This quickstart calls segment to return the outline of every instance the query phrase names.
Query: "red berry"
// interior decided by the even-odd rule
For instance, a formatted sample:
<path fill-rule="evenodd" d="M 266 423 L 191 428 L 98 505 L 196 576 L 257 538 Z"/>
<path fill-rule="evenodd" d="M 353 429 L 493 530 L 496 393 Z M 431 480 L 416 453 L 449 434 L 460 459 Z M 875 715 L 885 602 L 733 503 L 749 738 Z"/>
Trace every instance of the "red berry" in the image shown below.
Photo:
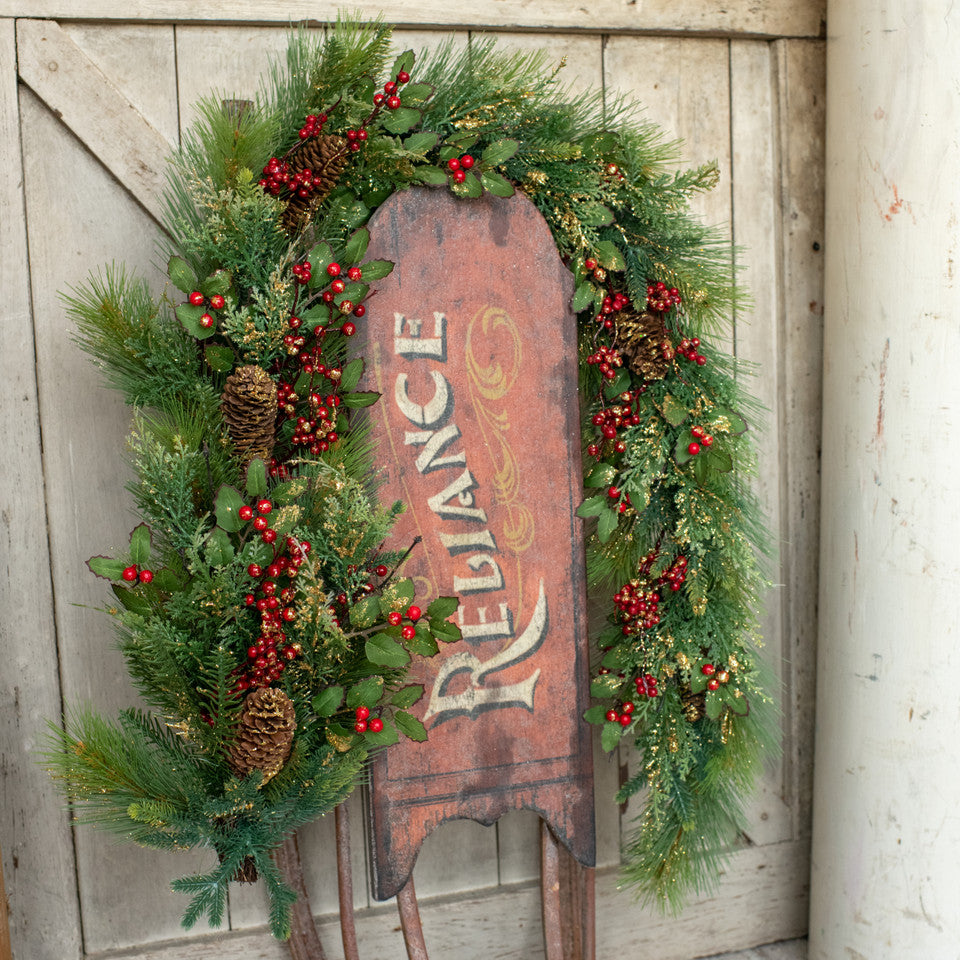
<path fill-rule="evenodd" d="M 139 578 L 141 583 L 147 584 L 151 583 L 154 577 L 153 572 L 148 569 L 140 571 Z"/>
<path fill-rule="evenodd" d="M 594 257 L 584 259 L 584 265 L 585 269 L 589 271 L 593 271 L 598 266 L 598 262 Z"/>
<path fill-rule="evenodd" d="M 347 274 L 349 279 L 352 281 L 359 281 L 362 277 L 362 268 L 355 266 L 349 269 Z"/>
<path fill-rule="evenodd" d="M 354 723 L 354 728 L 357 733 L 362 733 L 366 732 L 367 728 L 367 722 L 364 720 L 357 720 L 355 724 Z"/>
<path fill-rule="evenodd" d="M 468 154 L 464 154 L 460 159 L 460 164 L 462 168 L 468 170 L 472 168 L 475 162 L 474 158 Z"/>
<path fill-rule="evenodd" d="M 343 293 L 345 289 L 345 283 L 339 279 L 335 279 L 331 284 L 331 289 L 333 293 L 338 294 Z"/>
<path fill-rule="evenodd" d="M 277 538 L 277 534 L 276 530 L 270 529 L 266 529 L 261 534 L 262 541 L 268 544 L 271 544 L 275 542 Z"/>
<path fill-rule="evenodd" d="M 354 310 L 354 316 L 360 318 L 365 315 L 366 309 L 363 304 L 358 304 Z"/>
<path fill-rule="evenodd" d="M 392 81 L 387 81 L 384 85 L 384 93 L 391 94 L 395 93 L 397 86 L 396 82 Z"/>
<path fill-rule="evenodd" d="M 130 582 L 135 582 L 138 577 L 138 571 L 136 566 L 131 565 L 125 568 L 122 573 L 123 580 Z"/>
<path fill-rule="evenodd" d="M 382 578 L 387 576 L 388 570 L 386 565 L 381 564 L 375 568 L 375 572 L 377 576 Z"/>
<path fill-rule="evenodd" d="M 455 158 L 450 158 L 447 163 L 449 170 L 454 171 L 459 170 L 461 165 L 459 159 Z"/>
<path fill-rule="evenodd" d="M 205 299 L 202 293 L 198 291 L 194 291 L 190 293 L 188 298 L 191 305 L 202 305 Z"/>
<path fill-rule="evenodd" d="M 264 515 L 269 514 L 272 510 L 272 502 L 267 499 L 262 499 L 258 501 L 256 506 L 259 513 Z"/>
<path fill-rule="evenodd" d="M 401 101 L 398 96 L 393 95 L 393 96 L 388 97 L 387 101 L 386 101 L 388 108 L 394 110 L 400 107 Z"/>
<path fill-rule="evenodd" d="M 707 687 L 709 690 L 714 691 L 719 688 L 720 682 L 715 678 L 713 678 L 707 682 Z"/>
<path fill-rule="evenodd" d="M 199 319 L 199 325 L 205 329 L 208 329 L 214 325 L 214 318 L 208 313 L 203 313 Z"/>
<path fill-rule="evenodd" d="M 707 435 L 703 437 L 702 443 L 704 447 L 710 447 L 714 441 L 714 439 L 711 435 Z"/>
<path fill-rule="evenodd" d="M 606 714 L 606 719 L 611 722 L 619 722 L 620 716 L 615 709 L 609 709 Z"/>
<path fill-rule="evenodd" d="M 701 668 L 701 673 L 706 676 L 712 676 L 715 672 L 715 666 L 711 663 L 705 663 Z"/>
<path fill-rule="evenodd" d="M 252 563 L 247 568 L 248 575 L 253 578 L 259 578 L 262 573 L 262 568 L 258 564 Z"/>
<path fill-rule="evenodd" d="M 266 530 L 269 524 L 269 522 L 266 517 L 258 516 L 253 521 L 253 525 L 254 529 L 261 532 Z"/>
<path fill-rule="evenodd" d="M 341 330 L 344 335 L 349 337 L 354 335 L 356 331 L 356 326 L 353 322 L 349 321 L 342 325 Z"/>
<path fill-rule="evenodd" d="M 210 304 L 213 309 L 220 310 L 225 306 L 225 298 L 221 295 L 217 294 L 210 297 Z"/>
<path fill-rule="evenodd" d="M 337 277 L 341 272 L 341 268 L 338 262 L 332 262 L 327 266 L 326 271 L 329 276 L 333 277 Z"/>
<path fill-rule="evenodd" d="M 285 607 L 282 612 L 282 616 L 285 621 L 290 622 L 294 621 L 297 615 L 296 610 L 292 607 Z"/>
<path fill-rule="evenodd" d="M 461 169 L 453 171 L 453 178 L 456 183 L 463 183 L 466 178 L 466 172 Z"/>
<path fill-rule="evenodd" d="M 414 627 L 410 625 L 405 625 L 402 627 L 401 634 L 402 638 L 406 640 L 410 640 L 414 639 L 416 635 L 416 631 Z"/>
<path fill-rule="evenodd" d="M 621 491 L 618 487 L 614 486 L 610 486 L 607 491 L 608 495 L 611 499 L 619 500 Z"/>
<path fill-rule="evenodd" d="M 252 519 L 253 515 L 253 508 L 248 505 L 244 505 L 239 508 L 238 513 L 239 518 L 244 521 L 248 521 Z"/>
<path fill-rule="evenodd" d="M 411 621 L 416 622 L 423 615 L 421 610 L 417 605 L 412 605 L 406 610 L 406 615 Z"/>
<path fill-rule="evenodd" d="M 409 73 L 406 71 L 400 71 L 397 75 L 397 82 L 401 84 L 405 83 L 409 81 L 410 77 Z"/>
<path fill-rule="evenodd" d="M 399 625 L 402 619 L 402 615 L 398 611 L 394 611 L 389 613 L 387 617 L 388 622 L 392 625 Z"/>
<path fill-rule="evenodd" d="M 374 717 L 369 721 L 368 726 L 369 730 L 374 733 L 378 733 L 382 731 L 383 727 L 383 721 L 378 717 Z"/>
<path fill-rule="evenodd" d="M 619 723 L 624 727 L 628 726 L 631 722 L 631 718 L 630 714 L 624 713 L 619 717 Z"/>
<path fill-rule="evenodd" d="M 364 706 L 360 706 L 356 708 L 355 714 L 357 720 L 367 720 L 370 715 L 370 711 L 368 707 Z"/>
<path fill-rule="evenodd" d="M 379 92 L 373 95 L 373 101 L 374 105 L 379 105 L 383 102 L 385 98 L 384 94 Z"/>
<path fill-rule="evenodd" d="M 699 454 L 700 450 L 700 445 L 696 442 L 690 442 L 687 449 L 689 454 L 692 456 Z"/>

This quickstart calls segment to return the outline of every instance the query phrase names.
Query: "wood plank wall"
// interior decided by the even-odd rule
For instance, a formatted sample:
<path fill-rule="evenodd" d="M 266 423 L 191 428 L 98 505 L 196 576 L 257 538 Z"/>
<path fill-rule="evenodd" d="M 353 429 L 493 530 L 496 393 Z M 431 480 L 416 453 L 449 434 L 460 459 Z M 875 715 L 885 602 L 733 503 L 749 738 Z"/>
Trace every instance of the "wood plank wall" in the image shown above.
<path fill-rule="evenodd" d="M 158 155 L 176 143 L 192 117 L 192 101 L 209 92 L 250 96 L 271 53 L 284 48 L 287 17 L 319 16 L 315 3 L 236 0 L 0 0 L 0 279 L 3 343 L 0 353 L 0 408 L 12 446 L 0 465 L 5 576 L 0 594 L 0 838 L 16 960 L 60 960 L 118 950 L 130 957 L 172 958 L 284 957 L 262 930 L 263 904 L 256 888 L 231 895 L 229 933 L 180 936 L 180 899 L 168 891 L 171 877 L 206 865 L 207 856 L 161 854 L 119 846 L 88 828 L 72 831 L 61 801 L 33 760 L 45 723 L 66 704 L 92 703 L 106 712 L 131 702 L 132 692 L 105 617 L 93 609 L 105 596 L 83 561 L 122 543 L 134 522 L 125 491 L 124 446 L 130 415 L 72 343 L 59 293 L 100 265 L 122 260 L 162 290 L 155 254 Z M 713 3 L 679 0 L 669 5 L 597 0 L 587 11 L 562 0 L 496 0 L 487 4 L 430 1 L 387 5 L 386 18 L 400 24 L 396 46 L 421 48 L 451 36 L 468 45 L 478 28 L 495 31 L 503 48 L 545 47 L 566 62 L 567 82 L 635 95 L 670 136 L 684 137 L 686 161 L 720 161 L 720 187 L 698 201 L 698 210 L 710 223 L 725 224 L 744 252 L 742 275 L 756 306 L 737 318 L 733 349 L 761 365 L 755 388 L 769 408 L 758 487 L 782 547 L 765 614 L 767 650 L 783 684 L 784 755 L 751 806 L 751 827 L 720 891 L 667 922 L 614 890 L 619 844 L 634 812 L 621 815 L 610 800 L 628 756 L 596 757 L 600 878 L 598 916 L 600 953 L 680 959 L 802 934 L 805 930 L 817 548 L 823 172 L 823 4 L 819 0 Z M 415 873 L 431 953 L 439 957 L 535 958 L 542 955 L 536 889 L 536 817 L 520 812 L 489 828 L 466 822 L 448 825 L 426 843 Z M 362 953 L 383 960 L 404 955 L 392 908 L 372 904 L 368 890 L 360 795 L 351 800 Z M 332 820 L 308 828 L 302 843 L 314 908 L 325 916 L 337 910 Z M 323 927 L 328 954 L 341 956 L 333 920 Z"/>

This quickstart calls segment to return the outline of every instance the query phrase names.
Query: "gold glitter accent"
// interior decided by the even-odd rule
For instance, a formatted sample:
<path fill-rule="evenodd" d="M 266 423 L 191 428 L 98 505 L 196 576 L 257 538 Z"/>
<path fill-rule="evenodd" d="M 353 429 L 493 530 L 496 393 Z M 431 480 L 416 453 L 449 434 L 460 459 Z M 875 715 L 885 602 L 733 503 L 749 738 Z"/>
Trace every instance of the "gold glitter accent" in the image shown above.
<path fill-rule="evenodd" d="M 678 652 L 676 656 L 677 662 L 681 669 L 685 670 L 690 668 L 690 662 L 689 658 L 686 654 L 682 652 Z"/>
<path fill-rule="evenodd" d="M 701 596 L 693 599 L 691 603 L 692 610 L 696 616 L 702 616 L 706 609 L 708 603 L 706 596 Z"/>
<path fill-rule="evenodd" d="M 728 664 L 731 670 L 735 672 L 741 666 L 737 658 L 733 653 L 728 658 Z"/>
<path fill-rule="evenodd" d="M 668 744 L 670 752 L 674 753 L 678 752 L 679 748 L 679 744 L 677 739 L 676 734 L 671 732 L 668 737 Z"/>
<path fill-rule="evenodd" d="M 548 179 L 547 174 L 543 171 L 539 169 L 529 169 L 525 175 L 524 180 L 537 186 L 542 186 L 546 184 Z"/>

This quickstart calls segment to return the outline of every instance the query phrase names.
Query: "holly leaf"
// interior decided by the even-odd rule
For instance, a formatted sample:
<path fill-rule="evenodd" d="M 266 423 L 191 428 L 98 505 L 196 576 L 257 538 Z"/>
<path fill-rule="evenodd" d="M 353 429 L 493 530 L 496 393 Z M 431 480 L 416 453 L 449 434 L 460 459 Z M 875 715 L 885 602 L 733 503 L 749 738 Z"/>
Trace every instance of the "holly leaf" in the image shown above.
<path fill-rule="evenodd" d="M 468 131 L 464 131 L 452 135 L 447 138 L 446 143 L 450 145 L 449 149 L 454 151 L 450 156 L 457 156 L 461 153 L 469 150 L 472 146 L 478 142 L 479 136 Z M 448 159 L 448 156 L 443 159 Z"/>
<path fill-rule="evenodd" d="M 416 634 L 412 639 L 403 641 L 405 647 L 413 654 L 425 657 L 430 657 L 435 655 L 438 651 L 438 643 L 425 627 L 418 625 L 416 629 Z"/>
<path fill-rule="evenodd" d="M 715 432 L 726 432 L 735 435 L 739 435 L 743 433 L 748 429 L 748 425 L 745 419 L 739 414 L 729 408 L 723 407 L 717 407 L 712 412 L 712 420 Z M 726 419 L 726 423 L 721 422 Z"/>
<path fill-rule="evenodd" d="M 131 531 L 130 540 L 130 553 L 133 564 L 141 565 L 147 563 L 150 557 L 152 541 L 152 535 L 149 526 L 145 523 L 141 523 Z"/>
<path fill-rule="evenodd" d="M 750 711 L 749 700 L 742 694 L 738 696 L 736 695 L 740 691 L 732 691 L 726 690 L 725 697 L 726 706 L 734 713 L 740 716 L 747 716 Z"/>
<path fill-rule="evenodd" d="M 723 702 L 721 697 L 716 692 L 712 691 L 707 693 L 705 704 L 705 711 L 708 718 L 715 721 L 719 718 L 723 708 Z"/>
<path fill-rule="evenodd" d="M 416 684 L 403 687 L 392 696 L 390 703 L 400 709 L 405 709 L 414 705 L 424 694 L 424 685 Z"/>
<path fill-rule="evenodd" d="M 95 556 L 86 561 L 88 568 L 98 577 L 112 581 L 121 580 L 123 571 L 128 564 L 118 559 L 102 556 Z"/>
<path fill-rule="evenodd" d="M 134 590 L 118 585 L 113 583 L 112 590 L 123 607 L 131 612 L 142 615 L 146 615 L 151 612 L 152 608 L 147 598 L 143 596 L 139 590 Z"/>
<path fill-rule="evenodd" d="M 202 281 L 199 290 L 208 298 L 217 295 L 224 296 L 229 293 L 232 283 L 232 278 L 229 272 L 223 269 L 218 269 Z"/>
<path fill-rule="evenodd" d="M 369 725 L 363 735 L 365 742 L 372 746 L 389 746 L 398 742 L 399 738 L 397 731 L 394 725 L 386 720 L 382 729 L 378 732 L 370 730 Z"/>
<path fill-rule="evenodd" d="M 346 708 L 353 709 L 362 706 L 373 707 L 378 703 L 383 693 L 384 680 L 382 676 L 375 675 L 366 678 L 349 689 L 346 700 Z"/>
<path fill-rule="evenodd" d="M 430 622 L 430 628 L 437 640 L 446 643 L 450 643 L 462 639 L 462 631 L 458 625 L 444 619 L 432 619 Z"/>
<path fill-rule="evenodd" d="M 497 172 L 492 170 L 488 170 L 481 173 L 481 181 L 482 187 L 492 195 L 506 198 L 514 195 L 515 189 L 512 183 L 507 179 Z"/>
<path fill-rule="evenodd" d="M 411 153 L 424 154 L 436 146 L 439 138 L 437 133 L 422 131 L 411 135 L 403 141 L 403 148 Z"/>
<path fill-rule="evenodd" d="M 160 591 L 171 593 L 181 589 L 183 585 L 175 572 L 168 568 L 163 568 L 154 572 L 154 576 L 153 585 Z"/>
<path fill-rule="evenodd" d="M 395 80 L 398 74 L 402 72 L 410 73 L 415 62 L 415 55 L 413 49 L 408 49 L 396 57 L 390 73 L 391 78 Z"/>
<path fill-rule="evenodd" d="M 205 347 L 205 358 L 208 364 L 213 371 L 219 373 L 229 373 L 233 369 L 235 362 L 235 355 L 232 349 L 226 346 L 214 344 L 210 344 Z"/>
<path fill-rule="evenodd" d="M 447 180 L 447 173 L 441 169 L 434 166 L 417 166 L 415 174 L 418 180 L 423 183 L 429 185 L 438 186 L 446 184 Z"/>
<path fill-rule="evenodd" d="M 622 271 L 626 269 L 626 263 L 618 247 L 611 241 L 601 241 L 596 244 L 594 252 L 599 264 L 609 271 Z"/>
<path fill-rule="evenodd" d="M 584 282 L 577 285 L 572 302 L 572 308 L 575 313 L 579 313 L 592 304 L 596 293 L 594 286 L 588 282 Z"/>
<path fill-rule="evenodd" d="M 613 674 L 605 674 L 592 680 L 590 690 L 591 697 L 595 699 L 607 699 L 614 696 L 618 691 L 621 685 L 621 679 L 617 676 Z"/>
<path fill-rule="evenodd" d="M 237 532 L 242 529 L 243 524 L 238 515 L 239 508 L 244 505 L 244 500 L 239 491 L 235 487 L 228 485 L 222 485 L 217 493 L 214 505 L 214 511 L 218 525 L 228 532 Z"/>
<path fill-rule="evenodd" d="M 306 259 L 311 263 L 311 277 L 308 287 L 314 289 L 326 285 L 330 279 L 326 272 L 327 266 L 335 260 L 331 245 L 325 241 L 317 244 L 310 250 Z"/>
<path fill-rule="evenodd" d="M 600 461 L 589 471 L 584 480 L 584 486 L 590 488 L 596 488 L 607 487 L 611 485 L 617 476 L 617 470 L 613 465 Z"/>
<path fill-rule="evenodd" d="M 495 167 L 505 162 L 514 156 L 519 149 L 520 144 L 519 141 L 511 139 L 503 139 L 490 144 L 484 149 L 481 158 L 481 164 L 485 167 Z"/>
<path fill-rule="evenodd" d="M 618 514 L 614 509 L 605 508 L 599 515 L 597 533 L 599 539 L 601 543 L 606 543 L 617 527 L 618 523 Z"/>
<path fill-rule="evenodd" d="M 400 668 L 409 663 L 410 657 L 402 645 L 384 633 L 379 633 L 367 640 L 365 646 L 365 654 L 368 660 L 372 663 L 390 668 Z"/>
<path fill-rule="evenodd" d="M 402 87 L 400 91 L 401 96 L 404 103 L 413 104 L 421 104 L 427 101 L 434 93 L 436 89 L 434 85 L 427 83 L 411 83 Z"/>
<path fill-rule="evenodd" d="M 606 206 L 596 203 L 588 207 L 581 215 L 580 219 L 583 224 L 589 226 L 603 226 L 608 225 L 614 222 L 614 215 Z"/>
<path fill-rule="evenodd" d="M 667 422 L 674 427 L 679 426 L 689 417 L 689 412 L 684 404 L 668 393 L 664 397 L 662 405 L 662 414 Z"/>
<path fill-rule="evenodd" d="M 714 445 L 702 450 L 700 456 L 704 456 L 709 463 L 711 469 L 717 472 L 723 473 L 730 472 L 733 468 L 733 462 L 730 454 Z"/>
<path fill-rule="evenodd" d="M 473 198 L 481 197 L 483 193 L 483 187 L 480 181 L 474 173 L 471 171 L 466 174 L 464 181 L 460 184 L 455 184 L 465 196 Z"/>
<path fill-rule="evenodd" d="M 587 709 L 583 714 L 583 718 L 586 722 L 597 725 L 602 724 L 606 722 L 605 716 L 606 710 L 603 705 L 594 705 Z"/>
<path fill-rule="evenodd" d="M 395 581 L 385 588 L 380 599 L 381 612 L 385 615 L 392 611 L 403 611 L 412 604 L 415 594 L 413 581 L 409 578 L 403 578 Z"/>
<path fill-rule="evenodd" d="M 689 462 L 695 455 L 689 452 L 689 447 L 691 440 L 688 434 L 680 437 L 675 447 L 674 456 L 678 465 L 682 466 Z"/>
<path fill-rule="evenodd" d="M 381 395 L 379 392 L 353 392 L 342 396 L 342 405 L 349 408 L 362 408 L 370 406 L 377 402 Z"/>
<path fill-rule="evenodd" d="M 345 391 L 351 391 L 355 388 L 361 377 L 364 369 L 364 361 L 362 357 L 357 357 L 346 364 L 343 368 L 340 382 L 341 388 Z"/>
<path fill-rule="evenodd" d="M 457 610 L 460 602 L 458 597 L 447 596 L 443 596 L 435 599 L 428 605 L 426 613 L 431 620 L 438 619 L 445 620 Z"/>
<path fill-rule="evenodd" d="M 187 303 L 176 305 L 175 314 L 186 331 L 196 339 L 203 340 L 212 336 L 217 332 L 215 323 L 207 327 L 201 326 L 200 319 L 208 313 L 204 306 Z"/>
<path fill-rule="evenodd" d="M 322 717 L 329 717 L 334 715 L 339 709 L 344 697 L 344 692 L 342 686 L 331 686 L 320 692 L 312 701 L 312 707 L 317 716 Z"/>
<path fill-rule="evenodd" d="M 343 258 L 346 263 L 351 264 L 361 261 L 367 249 L 370 238 L 370 234 L 368 228 L 362 227 L 354 232 L 348 240 L 346 246 Z"/>
<path fill-rule="evenodd" d="M 265 462 L 258 458 L 251 461 L 247 467 L 246 476 L 246 491 L 248 496 L 255 498 L 262 498 L 266 496 L 267 492 L 267 475 Z"/>
<path fill-rule="evenodd" d="M 168 276 L 172 284 L 180 291 L 188 294 L 198 288 L 199 280 L 193 268 L 183 259 L 177 256 L 173 256 L 168 261 L 167 270 Z"/>
<path fill-rule="evenodd" d="M 404 711 L 398 711 L 394 718 L 396 724 L 400 731 L 410 739 L 419 742 L 423 742 L 427 740 L 427 732 L 422 722 L 411 714 Z"/>
<path fill-rule="evenodd" d="M 222 567 L 229 563 L 235 555 L 235 550 L 229 535 L 223 528 L 216 526 L 207 538 L 204 545 L 204 555 L 208 563 L 214 567 Z"/>
<path fill-rule="evenodd" d="M 617 722 L 606 721 L 601 732 L 601 746 L 605 752 L 611 752 L 617 747 L 625 729 Z"/>
<path fill-rule="evenodd" d="M 379 619 L 380 613 L 379 599 L 373 596 L 369 596 L 362 599 L 350 607 L 349 614 L 351 624 L 357 628 L 364 629 L 373 625 Z"/>
<path fill-rule="evenodd" d="M 381 279 L 389 275 L 393 270 L 395 265 L 394 262 L 387 260 L 373 260 L 362 264 L 363 279 L 366 281 L 373 281 Z"/>
<path fill-rule="evenodd" d="M 704 484 L 709 479 L 711 472 L 711 465 L 709 460 L 706 456 L 698 455 L 693 464 L 694 472 L 695 477 L 700 484 Z"/>
<path fill-rule="evenodd" d="M 583 519 L 600 515 L 607 506 L 607 502 L 608 498 L 604 495 L 598 495 L 587 499 L 577 508 L 576 515 Z"/>
<path fill-rule="evenodd" d="M 612 399 L 630 388 L 630 375 L 626 368 L 621 367 L 617 369 L 616 373 L 613 379 L 606 382 L 604 388 L 604 394 L 607 399 Z"/>
<path fill-rule="evenodd" d="M 383 127 L 391 133 L 396 134 L 406 133 L 418 124 L 422 117 L 422 111 L 413 107 L 401 106 L 394 110 L 386 111 L 386 115 L 381 114 Z"/>

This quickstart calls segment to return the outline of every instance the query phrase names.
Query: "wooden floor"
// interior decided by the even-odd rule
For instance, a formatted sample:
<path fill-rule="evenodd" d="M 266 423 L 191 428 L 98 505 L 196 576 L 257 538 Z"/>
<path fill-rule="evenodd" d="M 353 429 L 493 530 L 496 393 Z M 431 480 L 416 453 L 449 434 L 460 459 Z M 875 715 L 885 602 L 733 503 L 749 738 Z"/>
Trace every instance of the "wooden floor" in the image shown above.
<path fill-rule="evenodd" d="M 762 946 L 742 951 L 715 956 L 706 960 L 807 960 L 807 942 L 806 937 Z"/>

